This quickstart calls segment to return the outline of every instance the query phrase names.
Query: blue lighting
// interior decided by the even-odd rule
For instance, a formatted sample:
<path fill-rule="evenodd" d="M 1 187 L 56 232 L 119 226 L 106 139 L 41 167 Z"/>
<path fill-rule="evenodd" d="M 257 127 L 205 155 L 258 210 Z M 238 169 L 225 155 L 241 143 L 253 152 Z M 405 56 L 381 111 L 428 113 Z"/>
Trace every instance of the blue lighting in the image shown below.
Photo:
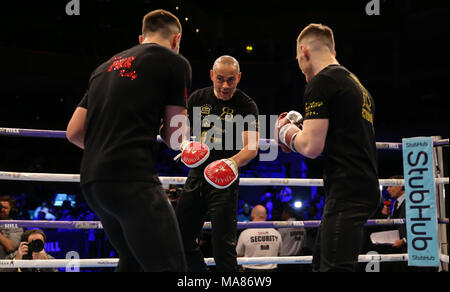
<path fill-rule="evenodd" d="M 54 203 L 53 205 L 57 207 L 61 207 L 62 206 L 64 201 L 70 201 L 72 207 L 75 207 L 76 202 L 75 199 L 75 195 L 69 195 L 65 193 L 57 193 L 55 196 Z"/>

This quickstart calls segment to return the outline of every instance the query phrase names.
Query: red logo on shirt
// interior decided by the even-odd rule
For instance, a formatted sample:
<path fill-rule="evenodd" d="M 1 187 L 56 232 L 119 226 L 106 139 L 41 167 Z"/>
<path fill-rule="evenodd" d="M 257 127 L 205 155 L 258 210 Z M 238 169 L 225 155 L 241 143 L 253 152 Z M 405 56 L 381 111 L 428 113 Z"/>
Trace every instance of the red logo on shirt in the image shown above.
<path fill-rule="evenodd" d="M 130 78 L 132 80 L 136 79 L 139 75 L 135 72 L 137 71 L 132 70 L 132 63 L 136 57 L 135 56 L 131 57 L 123 58 L 121 56 L 117 57 L 113 57 L 110 61 L 111 61 L 113 62 L 109 68 L 107 72 L 111 72 L 112 70 L 117 71 L 119 71 L 121 77 Z"/>

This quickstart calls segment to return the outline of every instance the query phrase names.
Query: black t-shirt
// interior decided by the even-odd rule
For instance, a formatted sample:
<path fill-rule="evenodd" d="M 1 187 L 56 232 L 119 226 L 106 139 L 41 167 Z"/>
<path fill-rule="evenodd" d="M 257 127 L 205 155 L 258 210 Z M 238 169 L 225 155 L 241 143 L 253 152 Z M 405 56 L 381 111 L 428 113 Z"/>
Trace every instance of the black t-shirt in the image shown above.
<path fill-rule="evenodd" d="M 91 76 L 88 91 L 78 106 L 87 108 L 85 148 L 81 165 L 81 183 L 85 184 L 97 181 L 158 181 L 157 172 L 154 165 L 157 148 L 157 137 L 166 106 L 171 105 L 185 107 L 189 89 L 191 84 L 191 67 L 189 63 L 183 56 L 156 44 L 141 44 L 133 47 L 116 55 L 108 61 L 98 67 Z"/>
<path fill-rule="evenodd" d="M 305 91 L 305 120 L 312 119 L 329 119 L 329 126 L 323 154 L 324 160 L 324 175 L 325 189 L 327 198 L 332 198 L 374 204 L 379 202 L 380 195 L 377 165 L 377 154 L 374 127 L 375 104 L 371 96 L 361 83 L 356 76 L 340 65 L 331 65 L 324 69 L 311 80 Z"/>
<path fill-rule="evenodd" d="M 230 100 L 225 101 L 219 99 L 215 96 L 213 86 L 198 90 L 191 94 L 188 101 L 188 113 L 191 130 L 191 134 L 195 137 L 194 141 L 201 141 L 209 146 L 210 150 L 210 156 L 208 160 L 200 166 L 190 171 L 188 176 L 199 177 L 203 177 L 203 169 L 210 163 L 214 161 L 226 158 L 230 158 L 235 155 L 243 148 L 242 133 L 246 131 L 259 131 L 258 126 L 258 108 L 254 100 L 238 89 Z"/>

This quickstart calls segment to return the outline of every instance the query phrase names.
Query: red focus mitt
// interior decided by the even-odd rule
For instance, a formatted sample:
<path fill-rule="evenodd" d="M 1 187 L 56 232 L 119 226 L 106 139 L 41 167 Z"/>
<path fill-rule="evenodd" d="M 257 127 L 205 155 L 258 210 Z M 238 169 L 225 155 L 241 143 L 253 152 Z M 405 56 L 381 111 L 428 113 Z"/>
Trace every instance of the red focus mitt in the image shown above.
<path fill-rule="evenodd" d="M 195 142 L 185 141 L 180 145 L 180 149 L 182 152 L 173 160 L 177 160 L 181 155 L 181 160 L 187 167 L 191 168 L 195 168 L 199 166 L 205 162 L 209 158 L 210 152 L 209 148 L 206 144 L 199 142 Z"/>
<path fill-rule="evenodd" d="M 213 186 L 218 189 L 223 189 L 227 188 L 236 181 L 239 175 L 238 170 L 238 166 L 234 160 L 230 158 L 231 159 L 224 159 L 215 161 L 210 164 L 205 168 L 204 172 L 204 176 L 207 181 Z"/>

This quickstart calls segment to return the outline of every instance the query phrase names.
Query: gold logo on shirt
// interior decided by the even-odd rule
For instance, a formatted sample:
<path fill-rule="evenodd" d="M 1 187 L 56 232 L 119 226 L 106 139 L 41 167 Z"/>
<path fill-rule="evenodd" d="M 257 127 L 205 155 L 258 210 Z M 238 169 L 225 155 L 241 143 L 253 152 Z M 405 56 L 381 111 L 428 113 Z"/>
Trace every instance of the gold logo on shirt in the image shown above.
<path fill-rule="evenodd" d="M 320 108 L 324 105 L 323 101 L 319 101 L 321 102 L 311 102 L 306 104 L 305 111 L 309 112 L 310 111 L 316 108 Z"/>
<path fill-rule="evenodd" d="M 201 112 L 199 112 L 203 115 L 210 115 L 212 108 L 212 106 L 208 104 L 205 105 L 204 104 L 201 108 Z"/>
<path fill-rule="evenodd" d="M 318 112 L 315 111 L 315 109 L 318 109 L 324 106 L 324 102 L 322 101 L 315 102 L 314 100 L 314 102 L 306 103 L 305 108 L 305 118 L 313 118 L 317 116 L 318 116 Z"/>
<path fill-rule="evenodd" d="M 349 76 L 357 83 L 361 90 L 363 96 L 362 117 L 362 118 L 366 120 L 373 125 L 374 120 L 373 116 L 372 107 L 372 100 L 369 93 L 359 80 L 354 74 L 350 74 Z"/>
<path fill-rule="evenodd" d="M 234 115 L 234 109 L 227 107 L 223 107 L 222 109 L 222 113 L 220 117 L 222 120 L 231 121 L 233 119 Z"/>

